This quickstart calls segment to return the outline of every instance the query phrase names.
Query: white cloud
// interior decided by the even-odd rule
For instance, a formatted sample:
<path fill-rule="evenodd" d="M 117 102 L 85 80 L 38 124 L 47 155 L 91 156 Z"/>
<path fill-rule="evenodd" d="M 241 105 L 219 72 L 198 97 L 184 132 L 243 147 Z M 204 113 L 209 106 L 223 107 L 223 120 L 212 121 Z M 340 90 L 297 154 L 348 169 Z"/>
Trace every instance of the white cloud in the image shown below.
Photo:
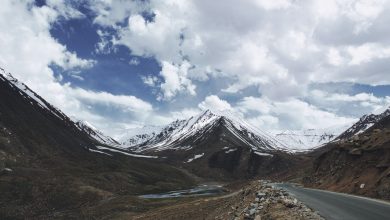
<path fill-rule="evenodd" d="M 335 106 L 339 109 L 344 112 L 349 112 L 356 111 L 360 114 L 364 114 L 368 113 L 375 112 L 380 109 L 390 106 L 390 96 L 378 97 L 371 93 L 364 93 L 364 92 L 352 95 L 344 93 L 330 93 L 320 90 L 314 90 L 310 92 L 311 94 L 311 99 L 316 100 L 317 104 L 327 108 L 334 108 Z"/>
<path fill-rule="evenodd" d="M 171 121 L 178 119 L 187 119 L 200 113 L 201 111 L 199 109 L 195 108 L 185 108 L 179 111 L 174 111 L 170 112 L 170 115 Z"/>
<path fill-rule="evenodd" d="M 161 85 L 161 89 L 162 93 L 160 97 L 163 100 L 170 100 L 179 92 L 183 91 L 188 93 L 191 95 L 196 95 L 195 88 L 197 87 L 187 78 L 188 72 L 191 66 L 187 61 L 183 61 L 180 65 L 177 65 L 164 61 L 162 63 L 162 69 L 160 73 L 164 80 L 164 81 Z"/>
<path fill-rule="evenodd" d="M 160 63 L 164 62 L 180 64 L 184 57 L 194 68 L 188 70 L 186 81 L 194 85 L 203 80 L 225 80 L 230 83 L 223 91 L 233 93 L 239 92 L 254 85 L 264 97 L 283 99 L 302 96 L 308 84 L 319 81 L 324 82 L 356 82 L 372 84 L 390 83 L 385 71 L 376 71 L 374 78 L 369 70 L 375 68 L 374 62 L 380 59 L 390 59 L 386 49 L 390 46 L 387 40 L 387 25 L 390 21 L 390 4 L 384 0 L 312 1 L 296 1 L 282 0 L 272 1 L 248 0 L 237 3 L 233 0 L 209 2 L 204 0 L 176 1 L 161 1 L 151 0 L 141 6 L 137 5 L 127 13 L 122 13 L 122 19 L 128 19 L 129 26 L 123 28 L 113 24 L 110 17 L 98 17 L 104 25 L 110 24 L 118 33 L 118 37 L 113 43 L 128 46 L 134 55 L 156 58 Z M 141 8 L 155 14 L 152 20 L 147 20 L 139 14 Z M 186 90 L 163 91 L 170 99 Z M 116 10 L 109 7 L 118 7 L 117 3 L 108 3 L 105 12 L 111 15 Z M 285 92 L 280 90 L 277 85 L 283 85 L 287 88 Z M 358 73 L 352 74 L 356 65 L 360 65 Z M 378 46 L 362 46 L 365 44 Z"/>
<path fill-rule="evenodd" d="M 289 129 L 296 130 L 318 128 L 326 128 L 339 125 L 343 125 L 357 120 L 354 118 L 339 116 L 335 114 L 318 108 L 304 101 L 296 99 L 291 99 L 284 101 L 273 102 L 266 99 L 250 97 L 245 97 L 239 104 L 240 111 L 247 112 L 248 109 L 254 110 L 252 103 L 255 102 L 261 103 L 266 106 L 270 110 L 265 113 L 262 109 L 258 108 L 258 115 L 252 116 L 247 116 L 247 120 L 257 124 L 254 125 L 266 130 L 276 130 Z"/>
<path fill-rule="evenodd" d="M 268 131 L 272 129 L 280 130 L 280 128 L 278 126 L 279 120 L 277 117 L 269 115 L 261 115 L 256 117 L 250 118 L 247 119 L 248 122 L 260 129 L 267 129 Z"/>
<path fill-rule="evenodd" d="M 140 112 L 149 112 L 153 110 L 152 105 L 136 97 L 132 96 L 119 95 L 115 95 L 105 92 L 95 92 L 77 88 L 78 89 L 69 89 L 70 95 L 80 100 L 85 100 L 92 103 L 96 103 L 100 104 L 111 105 L 122 107 L 125 111 Z"/>
<path fill-rule="evenodd" d="M 237 106 L 238 110 L 244 113 L 247 113 L 251 111 L 258 112 L 265 114 L 266 114 L 270 113 L 271 109 L 270 101 L 265 99 L 253 97 L 252 96 L 250 97 L 245 97 L 239 102 Z"/>
<path fill-rule="evenodd" d="M 374 59 L 389 58 L 390 56 L 390 46 L 385 47 L 382 45 L 371 43 L 361 45 L 357 46 L 350 46 L 346 49 L 349 54 L 351 57 L 351 59 L 349 63 L 351 65 L 360 65 L 364 63 L 367 63 Z"/>
<path fill-rule="evenodd" d="M 66 19 L 78 18 L 83 18 L 86 16 L 72 6 L 72 1 L 56 0 L 46 0 L 46 4 L 51 8 L 55 9 L 59 14 L 59 15 L 64 17 Z"/>
<path fill-rule="evenodd" d="M 351 9 L 347 11 L 347 16 L 351 19 L 358 23 L 355 28 L 353 33 L 358 33 L 363 31 L 367 31 L 368 29 L 372 24 L 373 20 L 375 20 L 378 16 L 383 10 L 385 3 L 386 5 L 386 0 L 359 0 L 361 1 L 356 1 L 352 2 L 351 7 L 352 5 Z"/>
<path fill-rule="evenodd" d="M 292 2 L 291 0 L 255 0 L 255 3 L 259 6 L 267 10 L 284 9 L 290 7 Z"/>
<path fill-rule="evenodd" d="M 114 0 L 90 0 L 89 4 L 90 4 L 91 8 L 98 14 L 94 20 L 95 23 L 104 26 L 116 26 L 120 23 L 124 21 L 125 17 L 132 13 L 137 13 L 143 11 L 143 5 L 138 1 Z"/>
<path fill-rule="evenodd" d="M 212 96 L 207 96 L 203 102 L 199 103 L 198 107 L 203 110 L 222 111 L 228 110 L 232 110 L 232 106 L 226 101 L 221 99 L 217 96 L 215 95 L 210 95 Z"/>
<path fill-rule="evenodd" d="M 328 51 L 327 57 L 328 59 L 329 64 L 336 66 L 340 66 L 342 63 L 343 65 L 344 59 L 341 55 L 339 51 L 340 50 L 338 50 L 334 48 L 330 48 Z"/>
<path fill-rule="evenodd" d="M 140 60 L 136 58 L 132 58 L 131 60 L 130 58 L 129 64 L 134 66 L 138 66 L 140 64 Z"/>
<path fill-rule="evenodd" d="M 376 97 L 371 93 L 361 93 L 354 95 L 343 94 L 339 94 L 335 93 L 336 94 L 329 94 L 325 97 L 324 97 L 326 100 L 335 101 L 351 102 L 362 101 L 369 101 L 375 103 L 381 102 L 384 99 Z"/>
<path fill-rule="evenodd" d="M 71 77 L 80 81 L 84 81 L 85 80 L 82 76 L 75 74 L 70 74 L 70 78 Z"/>
<path fill-rule="evenodd" d="M 63 53 L 61 58 L 60 59 L 55 61 L 57 65 L 61 66 L 63 69 L 68 70 L 76 68 L 87 69 L 93 67 L 96 63 L 96 61 L 92 60 L 81 59 L 74 53 L 72 53 L 68 51 L 67 52 L 64 46 L 62 53 Z"/>
<path fill-rule="evenodd" d="M 141 78 L 145 85 L 146 84 L 147 86 L 154 87 L 155 87 L 159 80 L 156 76 L 148 75 L 150 76 L 142 76 Z"/>

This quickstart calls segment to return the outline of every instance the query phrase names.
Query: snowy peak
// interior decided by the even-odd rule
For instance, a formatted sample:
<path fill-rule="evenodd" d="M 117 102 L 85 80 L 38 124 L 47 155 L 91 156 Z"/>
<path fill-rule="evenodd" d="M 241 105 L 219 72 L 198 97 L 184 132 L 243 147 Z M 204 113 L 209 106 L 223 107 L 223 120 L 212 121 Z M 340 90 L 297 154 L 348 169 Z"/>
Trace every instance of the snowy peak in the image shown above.
<path fill-rule="evenodd" d="M 100 143 L 105 144 L 112 146 L 114 146 L 121 145 L 116 140 L 110 137 L 105 135 L 88 122 L 86 121 L 79 120 L 75 120 L 75 125 L 82 131 L 86 133 Z"/>
<path fill-rule="evenodd" d="M 162 130 L 163 126 L 146 126 L 139 128 L 127 129 L 122 136 L 122 137 L 119 138 L 119 142 L 124 146 L 133 146 L 138 145 L 152 138 L 158 133 Z"/>
<path fill-rule="evenodd" d="M 297 151 L 302 151 L 311 149 L 322 146 L 327 143 L 339 140 L 351 138 L 353 136 L 361 133 L 365 131 L 378 122 L 382 119 L 390 115 L 390 108 L 387 108 L 385 111 L 379 114 L 371 114 L 362 116 L 354 125 L 349 124 L 322 129 L 311 129 L 299 131 L 285 131 L 276 133 L 275 136 L 276 138 L 284 143 L 291 149 L 295 149 Z"/>
<path fill-rule="evenodd" d="M 280 149 L 283 145 L 272 137 L 264 132 L 257 130 L 242 120 L 234 116 L 230 113 L 215 113 L 209 110 L 207 110 L 198 115 L 185 120 L 177 120 L 159 130 L 148 133 L 134 135 L 124 140 L 122 143 L 128 147 L 132 151 L 138 152 L 149 151 L 155 152 L 167 150 L 188 150 L 192 148 L 208 138 L 210 134 L 221 127 L 229 133 L 225 135 L 233 137 L 237 142 L 252 148 L 253 150 L 266 151 Z"/>
<path fill-rule="evenodd" d="M 281 141 L 291 149 L 295 151 L 303 151 L 312 149 L 323 145 L 332 141 L 344 131 L 352 125 L 346 123 L 345 125 L 337 126 L 332 127 L 323 129 L 311 129 L 299 130 L 291 131 L 293 130 L 288 130 L 281 132 L 276 132 L 275 135 L 276 138 Z"/>
<path fill-rule="evenodd" d="M 191 117 L 186 120 L 177 120 L 164 127 L 162 127 L 159 129 L 153 130 L 147 133 L 139 134 L 122 139 L 122 144 L 134 151 L 140 152 L 153 149 L 156 151 L 160 151 L 166 149 L 174 148 L 178 149 L 181 146 L 176 146 L 180 141 L 190 137 L 196 133 L 207 130 L 206 126 L 207 127 L 213 126 L 217 120 L 222 117 L 214 114 L 210 111 L 206 111 L 198 115 Z"/>
<path fill-rule="evenodd" d="M 337 140 L 346 139 L 350 138 L 355 135 L 362 133 L 378 122 L 382 119 L 386 117 L 390 116 L 390 107 L 383 112 L 384 113 L 376 114 L 371 114 L 362 116 L 359 120 L 359 121 L 354 124 L 339 136 L 338 135 Z"/>

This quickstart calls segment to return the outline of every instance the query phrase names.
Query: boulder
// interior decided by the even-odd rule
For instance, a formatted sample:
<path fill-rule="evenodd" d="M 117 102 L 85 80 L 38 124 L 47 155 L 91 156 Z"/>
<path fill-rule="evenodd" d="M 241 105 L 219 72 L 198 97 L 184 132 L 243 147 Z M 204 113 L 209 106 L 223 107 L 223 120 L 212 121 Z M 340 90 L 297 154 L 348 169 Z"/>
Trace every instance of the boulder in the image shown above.
<path fill-rule="evenodd" d="M 349 154 L 354 155 L 362 155 L 362 150 L 358 148 L 353 148 L 355 149 L 351 149 L 349 152 Z"/>
<path fill-rule="evenodd" d="M 260 199 L 266 196 L 266 194 L 262 192 L 257 192 L 256 197 Z"/>

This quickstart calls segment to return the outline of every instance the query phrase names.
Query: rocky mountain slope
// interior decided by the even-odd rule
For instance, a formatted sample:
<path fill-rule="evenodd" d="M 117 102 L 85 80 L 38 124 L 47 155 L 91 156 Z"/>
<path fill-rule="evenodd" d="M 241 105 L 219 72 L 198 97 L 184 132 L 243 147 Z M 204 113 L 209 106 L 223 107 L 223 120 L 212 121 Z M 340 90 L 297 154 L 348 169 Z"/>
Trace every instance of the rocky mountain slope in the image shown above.
<path fill-rule="evenodd" d="M 358 194 L 390 200 L 390 194 L 388 190 L 390 187 L 390 119 L 389 110 L 377 115 L 370 115 L 362 117 L 358 122 L 340 136 L 337 140 L 322 147 L 313 152 L 314 160 L 312 168 L 308 172 L 304 182 L 309 186 L 322 188 L 350 193 Z"/>
<path fill-rule="evenodd" d="M 106 145 L 95 139 L 94 135 L 81 128 L 62 112 L 55 108 L 19 81 L 0 70 L 0 219 L 79 219 L 86 215 L 91 215 L 99 210 L 98 206 L 105 200 L 106 215 L 116 206 L 109 202 L 116 198 L 137 194 L 170 190 L 188 186 L 194 183 L 192 179 L 177 169 L 157 161 L 152 158 L 139 158 L 140 155 L 132 155 Z M 127 211 L 135 211 L 136 207 L 130 206 Z M 126 202 L 126 206 L 133 200 L 128 198 Z M 89 213 L 85 213 L 87 209 Z"/>
<path fill-rule="evenodd" d="M 384 113 L 376 114 L 371 114 L 362 116 L 359 120 L 359 121 L 354 124 L 349 128 L 338 136 L 337 139 L 346 139 L 350 138 L 355 135 L 362 133 L 377 123 L 384 118 L 390 116 L 390 107 L 383 112 Z"/>

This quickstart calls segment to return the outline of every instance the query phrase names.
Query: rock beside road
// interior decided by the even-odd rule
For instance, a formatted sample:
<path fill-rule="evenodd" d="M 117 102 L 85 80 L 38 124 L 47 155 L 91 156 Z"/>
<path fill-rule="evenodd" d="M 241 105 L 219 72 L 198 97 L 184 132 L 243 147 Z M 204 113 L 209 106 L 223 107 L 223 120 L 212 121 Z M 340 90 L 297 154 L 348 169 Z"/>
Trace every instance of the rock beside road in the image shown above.
<path fill-rule="evenodd" d="M 313 220 L 324 220 L 320 215 L 292 196 L 287 192 L 281 189 L 275 188 L 269 181 L 259 180 L 256 187 L 253 191 L 254 197 L 253 201 L 246 207 L 242 211 L 236 210 L 233 220 L 262 220 L 279 219 L 304 220 L 308 219 Z"/>

